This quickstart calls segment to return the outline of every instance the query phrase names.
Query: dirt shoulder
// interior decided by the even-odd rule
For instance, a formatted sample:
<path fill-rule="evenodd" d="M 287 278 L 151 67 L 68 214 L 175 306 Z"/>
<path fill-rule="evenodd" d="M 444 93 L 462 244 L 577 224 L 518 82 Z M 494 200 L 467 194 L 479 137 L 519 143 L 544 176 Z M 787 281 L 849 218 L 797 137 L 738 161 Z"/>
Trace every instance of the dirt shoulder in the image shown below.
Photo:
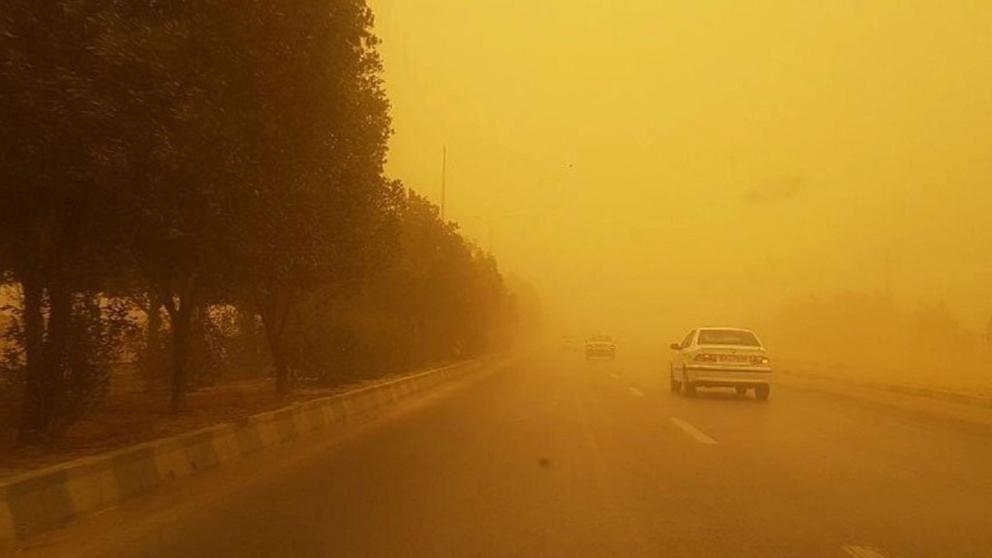
<path fill-rule="evenodd" d="M 890 386 L 966 394 L 992 398 L 992 362 L 986 367 L 976 366 L 968 369 L 951 367 L 937 369 L 931 368 L 890 367 L 841 363 L 816 363 L 795 359 L 778 359 L 777 368 L 785 373 L 814 379 L 831 380 L 868 387 L 882 388 Z"/>

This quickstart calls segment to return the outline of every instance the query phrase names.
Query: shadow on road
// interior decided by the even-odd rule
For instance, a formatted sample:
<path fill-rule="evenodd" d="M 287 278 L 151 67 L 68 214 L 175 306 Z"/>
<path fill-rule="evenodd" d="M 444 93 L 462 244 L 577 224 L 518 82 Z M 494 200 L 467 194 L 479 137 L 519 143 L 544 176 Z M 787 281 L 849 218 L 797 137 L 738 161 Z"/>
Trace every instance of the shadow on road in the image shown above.
<path fill-rule="evenodd" d="M 715 389 L 697 388 L 696 395 L 690 398 L 675 393 L 671 394 L 674 397 L 683 398 L 689 400 L 694 400 L 716 402 L 734 402 L 744 404 L 759 404 L 764 405 L 768 403 L 767 401 L 761 401 L 756 399 L 751 392 L 746 395 L 737 395 L 734 391 L 722 389 Z"/>

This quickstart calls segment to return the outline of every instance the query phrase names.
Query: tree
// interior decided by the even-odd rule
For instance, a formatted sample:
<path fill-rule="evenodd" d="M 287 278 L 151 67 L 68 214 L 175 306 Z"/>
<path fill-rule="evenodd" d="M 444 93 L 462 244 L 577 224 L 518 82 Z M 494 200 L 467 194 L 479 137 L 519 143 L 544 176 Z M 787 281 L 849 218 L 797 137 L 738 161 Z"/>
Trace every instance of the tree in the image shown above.
<path fill-rule="evenodd" d="M 82 375 L 81 366 L 93 364 L 72 358 L 74 328 L 80 316 L 99 320 L 100 309 L 79 302 L 81 293 L 92 299 L 117 252 L 111 250 L 117 231 L 112 210 L 113 184 L 102 174 L 107 167 L 108 123 L 115 117 L 103 94 L 103 68 L 96 53 L 103 27 L 99 24 L 99 11 L 94 3 L 68 1 L 43 3 L 14 0 L 0 4 L 0 118 L 5 130 L 0 137 L 0 265 L 20 284 L 23 295 L 23 349 L 25 354 L 26 378 L 20 437 L 23 442 L 43 441 L 57 435 L 66 422 L 66 411 L 81 392 L 70 390 L 70 383 Z"/>
<path fill-rule="evenodd" d="M 381 63 L 377 54 L 372 15 L 364 0 L 312 0 L 295 3 L 292 10 L 266 2 L 245 7 L 238 1 L 238 17 L 230 18 L 230 57 L 240 60 L 232 78 L 243 93 L 227 109 L 237 111 L 249 160 L 245 179 L 252 191 L 238 200 L 237 262 L 265 327 L 268 344 L 276 370 L 276 391 L 283 396 L 290 388 L 289 360 L 285 343 L 286 328 L 295 307 L 309 293 L 331 285 L 340 286 L 366 276 L 385 240 L 378 232 L 390 207 L 392 191 L 382 175 L 390 124 L 387 101 L 380 81 Z"/>
<path fill-rule="evenodd" d="M 257 311 L 275 367 L 277 392 L 290 390 L 291 366 L 306 359 L 286 337 L 291 323 L 309 319 L 346 326 L 365 356 L 378 351 L 374 332 L 386 331 L 422 354 L 409 360 L 441 359 L 478 352 L 490 343 L 506 293 L 494 261 L 462 238 L 456 227 L 437 218 L 437 208 L 382 176 L 391 124 L 371 12 L 364 0 L 300 0 L 290 3 L 219 0 L 132 1 L 128 0 L 10 0 L 0 4 L 0 146 L 0 277 L 18 283 L 24 300 L 13 335 L 22 350 L 26 373 L 22 436 L 26 440 L 50 439 L 101 394 L 112 347 L 131 329 L 122 300 L 137 301 L 147 314 L 147 350 L 170 347 L 171 408 L 184 408 L 197 326 L 204 347 L 236 330 L 252 333 Z M 211 319 L 238 305 L 242 327 L 217 331 Z M 321 309 L 299 316 L 302 305 Z"/>
<path fill-rule="evenodd" d="M 107 68 L 118 118 L 115 130 L 116 205 L 125 235 L 122 247 L 134 272 L 161 302 L 169 320 L 171 339 L 171 408 L 176 411 L 184 408 L 188 382 L 193 321 L 199 307 L 223 297 L 233 281 L 232 258 L 236 199 L 244 193 L 243 177 L 246 158 L 236 116 L 227 111 L 228 102 L 239 94 L 230 77 L 229 44 L 223 49 L 216 48 L 227 21 L 235 17 L 231 4 L 217 1 L 187 1 L 149 5 L 140 9 L 127 2 L 116 2 L 103 16 L 109 29 L 98 50 Z"/>
<path fill-rule="evenodd" d="M 123 205 L 135 269 L 159 293 L 170 318 L 173 353 L 173 408 L 182 408 L 187 382 L 191 324 L 196 308 L 212 300 L 239 300 L 246 289 L 262 319 L 276 371 L 278 393 L 289 390 L 289 373 L 284 341 L 287 320 L 304 293 L 323 285 L 358 278 L 375 251 L 367 231 L 379 218 L 389 191 L 381 176 L 389 130 L 388 105 L 382 87 L 371 13 L 363 0 L 306 0 L 287 6 L 229 0 L 164 3 L 142 13 L 128 11 L 128 3 L 119 3 L 109 18 L 116 33 L 104 41 L 102 50 L 113 68 L 123 117 L 121 168 L 126 168 Z"/>
<path fill-rule="evenodd" d="M 511 300 L 494 260 L 462 237 L 455 225 L 441 221 L 437 207 L 416 193 L 402 194 L 402 185 L 394 182 L 397 241 L 388 257 L 379 260 L 380 271 L 348 289 L 323 288 L 306 298 L 298 319 L 293 321 L 290 339 L 293 363 L 306 375 L 317 381 L 329 382 L 344 376 L 374 375 L 459 358 L 471 357 L 504 344 L 501 337 L 516 318 Z"/>

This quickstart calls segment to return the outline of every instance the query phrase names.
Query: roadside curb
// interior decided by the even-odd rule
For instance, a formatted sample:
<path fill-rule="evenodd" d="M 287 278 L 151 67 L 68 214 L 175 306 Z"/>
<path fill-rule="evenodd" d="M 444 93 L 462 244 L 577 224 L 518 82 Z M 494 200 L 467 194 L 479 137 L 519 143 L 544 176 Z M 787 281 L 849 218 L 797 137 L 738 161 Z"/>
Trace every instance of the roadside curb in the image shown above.
<path fill-rule="evenodd" d="M 149 492 L 168 482 L 191 476 L 322 431 L 334 426 L 345 424 L 423 393 L 439 385 L 483 369 L 497 367 L 506 362 L 503 358 L 484 357 L 391 380 L 335 395 L 292 404 L 280 409 L 254 415 L 236 423 L 224 423 L 168 438 L 151 441 L 25 473 L 0 481 L 0 554 L 25 537 L 62 526 L 77 518 Z"/>
<path fill-rule="evenodd" d="M 992 409 L 992 397 L 971 394 L 918 386 L 885 383 L 868 381 L 864 382 L 817 373 L 785 370 L 778 372 L 782 375 L 817 380 L 893 393 L 922 397 L 972 406 Z"/>

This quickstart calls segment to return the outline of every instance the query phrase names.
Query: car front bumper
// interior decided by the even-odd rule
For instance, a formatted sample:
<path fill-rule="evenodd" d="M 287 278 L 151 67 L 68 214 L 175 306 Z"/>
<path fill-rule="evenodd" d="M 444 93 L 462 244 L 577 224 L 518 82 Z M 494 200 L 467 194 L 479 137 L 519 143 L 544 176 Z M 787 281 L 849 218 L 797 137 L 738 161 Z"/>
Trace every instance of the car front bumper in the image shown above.
<path fill-rule="evenodd" d="M 687 379 L 695 385 L 703 387 L 744 387 L 771 383 L 773 376 L 772 369 L 767 367 L 729 367 L 697 365 L 689 365 L 686 369 Z"/>

